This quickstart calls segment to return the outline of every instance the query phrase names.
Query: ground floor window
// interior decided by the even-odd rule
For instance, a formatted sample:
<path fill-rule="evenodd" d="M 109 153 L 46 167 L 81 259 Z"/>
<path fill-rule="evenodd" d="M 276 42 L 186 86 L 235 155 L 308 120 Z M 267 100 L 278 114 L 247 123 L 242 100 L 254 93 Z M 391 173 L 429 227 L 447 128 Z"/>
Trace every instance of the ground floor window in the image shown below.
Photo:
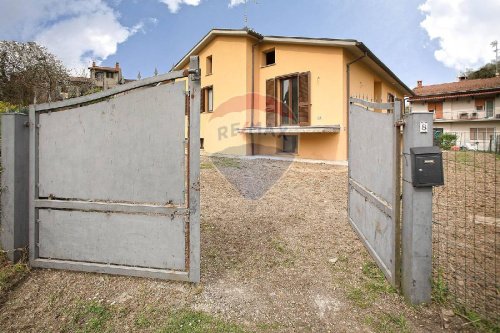
<path fill-rule="evenodd" d="M 470 140 L 481 140 L 483 141 L 490 140 L 490 137 L 494 136 L 495 132 L 495 128 L 470 128 Z"/>
<path fill-rule="evenodd" d="M 296 154 L 298 151 L 298 136 L 296 135 L 284 135 L 281 137 L 282 145 L 282 152 L 285 153 L 291 153 Z"/>

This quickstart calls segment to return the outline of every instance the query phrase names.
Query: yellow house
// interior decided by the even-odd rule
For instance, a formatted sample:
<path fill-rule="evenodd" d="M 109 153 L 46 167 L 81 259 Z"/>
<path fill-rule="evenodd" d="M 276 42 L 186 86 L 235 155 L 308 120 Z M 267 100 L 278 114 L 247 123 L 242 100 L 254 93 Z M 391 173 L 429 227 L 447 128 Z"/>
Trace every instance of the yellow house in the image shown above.
<path fill-rule="evenodd" d="M 333 161 L 344 163 L 347 159 L 347 124 L 348 96 L 358 96 L 373 100 L 385 102 L 413 94 L 411 90 L 393 73 L 362 43 L 355 40 L 270 36 L 264 36 L 248 29 L 236 30 L 214 29 L 207 34 L 174 66 L 174 70 L 187 69 L 190 55 L 198 55 L 200 60 L 202 94 L 201 113 L 201 133 L 202 147 L 208 154 L 257 155 L 269 155 Z"/>

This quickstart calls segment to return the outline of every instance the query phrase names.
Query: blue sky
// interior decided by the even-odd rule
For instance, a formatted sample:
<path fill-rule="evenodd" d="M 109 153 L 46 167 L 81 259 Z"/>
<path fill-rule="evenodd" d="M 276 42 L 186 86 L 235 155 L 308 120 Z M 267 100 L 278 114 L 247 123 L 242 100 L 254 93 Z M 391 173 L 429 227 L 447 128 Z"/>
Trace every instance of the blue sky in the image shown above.
<path fill-rule="evenodd" d="M 494 55 L 490 42 L 500 38 L 500 0 L 404 0 L 385 0 L 381 1 L 359 0 L 309 0 L 305 1 L 273 0 L 251 0 L 245 5 L 243 0 L 13 0 L 0 0 L 0 39 L 27 41 L 34 40 L 44 45 L 61 58 L 69 68 L 83 68 L 93 59 L 111 67 L 118 60 L 127 78 L 135 78 L 140 70 L 142 77 L 151 76 L 156 66 L 160 72 L 166 72 L 202 37 L 212 28 L 242 28 L 244 24 L 244 13 L 248 12 L 248 26 L 264 35 L 283 35 L 356 39 L 363 42 L 410 87 L 414 87 L 419 78 L 426 84 L 454 81 L 459 71 L 468 68 L 476 68 L 493 59 Z"/>

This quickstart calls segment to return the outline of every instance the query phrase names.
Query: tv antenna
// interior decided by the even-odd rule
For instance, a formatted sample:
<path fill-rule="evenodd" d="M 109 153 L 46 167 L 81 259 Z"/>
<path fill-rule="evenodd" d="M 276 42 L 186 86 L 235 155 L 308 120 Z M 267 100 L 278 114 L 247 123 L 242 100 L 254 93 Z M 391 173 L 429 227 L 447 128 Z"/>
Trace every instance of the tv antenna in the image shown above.
<path fill-rule="evenodd" d="M 248 25 L 248 3 L 251 2 L 256 5 L 257 5 L 260 3 L 256 0 L 245 0 L 244 3 L 244 26 L 245 28 L 249 28 Z"/>
<path fill-rule="evenodd" d="M 493 47 L 495 54 L 495 76 L 498 77 L 500 76 L 498 64 L 499 60 L 498 59 L 498 41 L 496 40 L 490 43 L 492 44 L 489 44 Z"/>

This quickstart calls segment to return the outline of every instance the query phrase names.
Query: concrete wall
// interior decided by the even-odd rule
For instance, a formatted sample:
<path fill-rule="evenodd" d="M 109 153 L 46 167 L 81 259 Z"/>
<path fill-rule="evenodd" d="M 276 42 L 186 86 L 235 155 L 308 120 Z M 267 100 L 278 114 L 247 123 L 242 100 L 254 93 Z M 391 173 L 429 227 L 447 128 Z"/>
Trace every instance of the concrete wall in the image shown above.
<path fill-rule="evenodd" d="M 1 164 L 2 168 L 1 183 L 1 208 L 0 241 L 2 247 L 7 253 L 9 259 L 17 261 L 22 256 L 23 252 L 15 249 L 24 248 L 28 246 L 28 220 L 29 162 L 29 130 L 26 124 L 28 117 L 22 114 L 3 114 L 1 117 Z"/>

